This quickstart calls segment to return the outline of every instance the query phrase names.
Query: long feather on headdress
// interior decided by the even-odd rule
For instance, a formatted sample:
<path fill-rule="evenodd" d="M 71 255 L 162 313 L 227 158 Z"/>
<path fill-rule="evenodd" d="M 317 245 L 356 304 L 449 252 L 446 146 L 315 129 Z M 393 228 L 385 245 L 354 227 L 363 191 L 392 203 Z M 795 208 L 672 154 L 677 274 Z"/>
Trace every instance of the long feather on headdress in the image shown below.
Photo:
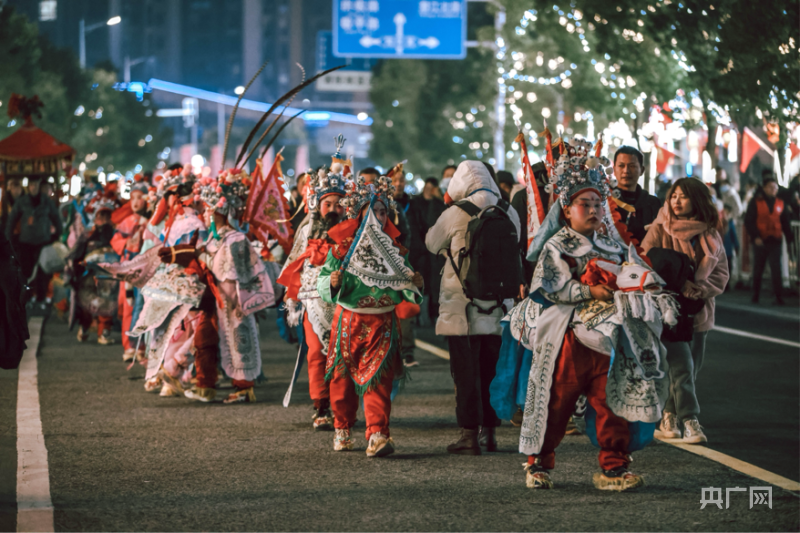
<path fill-rule="evenodd" d="M 261 73 L 266 66 L 268 62 L 264 62 L 257 72 L 255 74 L 249 81 L 244 88 L 232 110 L 231 115 L 227 124 L 226 127 L 224 142 L 222 155 L 222 159 L 220 171 L 224 169 L 231 129 L 241 101 L 249 88 Z"/>
<path fill-rule="evenodd" d="M 243 154 L 246 154 L 252 140 L 256 133 L 264 123 L 269 115 L 271 115 L 278 107 L 298 93 L 304 88 L 323 76 L 339 69 L 344 68 L 344 64 L 319 73 L 295 87 L 280 97 L 264 114 L 249 134 L 236 160 L 235 166 L 239 167 L 239 163 L 244 164 L 256 148 L 264 139 L 269 132 L 281 117 L 281 115 L 277 116 L 266 130 L 256 142 L 253 150 L 249 153 L 248 158 L 242 161 Z"/>

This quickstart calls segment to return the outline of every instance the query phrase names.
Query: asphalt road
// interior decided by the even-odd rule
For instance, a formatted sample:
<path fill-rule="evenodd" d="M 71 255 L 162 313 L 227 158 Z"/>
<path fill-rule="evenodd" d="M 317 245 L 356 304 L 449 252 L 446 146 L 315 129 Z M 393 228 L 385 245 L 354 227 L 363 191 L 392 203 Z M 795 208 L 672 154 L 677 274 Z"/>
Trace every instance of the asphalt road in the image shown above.
<path fill-rule="evenodd" d="M 774 487 L 772 509 L 756 506 L 751 511 L 745 493 L 734 493 L 730 509 L 700 508 L 702 487 L 758 487 L 765 483 L 660 442 L 636 454 L 632 468 L 645 477 L 646 486 L 638 492 L 618 494 L 596 491 L 590 478 L 597 469 L 596 451 L 584 436 L 567 437 L 558 452 L 554 491 L 534 492 L 524 487 L 523 457 L 516 452 L 518 430 L 507 424 L 499 428 L 500 452 L 476 457 L 449 456 L 443 448 L 457 436 L 449 362 L 417 349 L 420 365 L 394 405 L 391 428 L 398 453 L 385 459 L 366 459 L 363 421 L 356 427 L 356 452 L 332 452 L 332 434 L 310 430 L 311 408 L 304 376 L 296 388 L 293 402 L 287 410 L 280 405 L 294 364 L 296 349 L 280 340 L 273 321 L 262 325 L 263 370 L 269 381 L 257 386 L 257 405 L 196 404 L 181 398 L 166 399 L 143 392 L 143 367 L 126 372 L 118 346 L 79 345 L 64 324 L 52 316 L 47 322 L 39 353 L 39 384 L 43 429 L 49 456 L 50 480 L 56 530 L 105 531 L 178 531 L 303 530 L 530 531 L 557 530 L 592 531 L 800 531 L 800 500 L 796 495 Z M 710 447 L 789 478 L 800 481 L 800 398 L 798 349 L 712 331 L 697 390 Z M 16 371 L 0 371 L 0 531 L 15 531 L 16 427 Z M 766 304 L 759 313 L 749 311 L 719 308 L 718 325 L 798 341 L 797 304 L 775 316 Z M 442 344 L 427 329 L 419 337 Z M 728 303 L 741 304 L 735 296 Z"/>

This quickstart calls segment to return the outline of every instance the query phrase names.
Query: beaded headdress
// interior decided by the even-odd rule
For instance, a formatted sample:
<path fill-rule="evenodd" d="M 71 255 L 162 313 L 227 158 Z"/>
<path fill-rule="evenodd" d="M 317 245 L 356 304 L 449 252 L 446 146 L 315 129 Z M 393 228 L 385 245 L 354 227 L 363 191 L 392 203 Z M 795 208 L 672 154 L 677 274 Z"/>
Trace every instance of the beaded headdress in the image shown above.
<path fill-rule="evenodd" d="M 191 194 L 194 185 L 198 178 L 188 170 L 188 166 L 182 171 L 178 169 L 166 171 L 157 185 L 157 194 L 158 198 L 163 198 L 169 192 L 175 192 L 182 198 Z"/>
<path fill-rule="evenodd" d="M 596 152 L 592 152 L 592 143 L 581 139 L 573 139 L 566 143 L 559 139 L 558 143 L 561 147 L 561 154 L 557 161 L 546 164 L 549 175 L 549 182 L 544 189 L 549 193 L 555 193 L 558 197 L 562 207 L 567 207 L 574 195 L 585 189 L 591 189 L 597 192 L 604 201 L 611 193 L 610 186 L 614 186 L 615 182 L 610 161 Z M 610 179 L 614 182 L 609 184 Z"/>
<path fill-rule="evenodd" d="M 251 184 L 250 179 L 246 172 L 241 169 L 234 168 L 222 171 L 218 177 L 214 178 L 208 177 L 202 178 L 194 184 L 194 201 L 202 202 L 208 209 L 237 220 L 244 214 L 247 199 Z"/>
<path fill-rule="evenodd" d="M 347 177 L 350 173 L 351 164 L 349 160 L 346 160 L 342 154 L 342 149 L 346 139 L 340 134 L 334 140 L 336 144 L 336 152 L 332 157 L 332 164 L 330 170 L 320 169 L 318 173 L 309 173 L 309 192 L 307 200 L 309 210 L 313 211 L 318 209 L 319 204 L 324 197 L 333 194 L 344 196 L 347 194 L 346 186 L 347 182 Z"/>
<path fill-rule="evenodd" d="M 146 179 L 144 175 L 140 174 L 136 174 L 133 179 L 129 184 L 130 194 L 136 191 L 140 192 L 145 196 L 147 196 L 149 191 L 149 184 Z"/>
<path fill-rule="evenodd" d="M 387 176 L 380 176 L 373 183 L 367 184 L 363 176 L 359 176 L 356 180 L 347 183 L 347 194 L 340 204 L 346 208 L 346 214 L 349 219 L 356 219 L 364 206 L 371 203 L 373 199 L 381 202 L 386 206 L 387 210 L 396 210 L 396 204 L 394 200 L 395 189 L 391 179 Z"/>

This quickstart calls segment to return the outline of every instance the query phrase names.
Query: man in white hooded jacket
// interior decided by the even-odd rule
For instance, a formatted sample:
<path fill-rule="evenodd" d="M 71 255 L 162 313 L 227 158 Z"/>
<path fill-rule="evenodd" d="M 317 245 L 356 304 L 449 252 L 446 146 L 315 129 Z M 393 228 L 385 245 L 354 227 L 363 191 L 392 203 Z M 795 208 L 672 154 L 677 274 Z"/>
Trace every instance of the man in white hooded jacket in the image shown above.
<path fill-rule="evenodd" d="M 501 344 L 503 308 L 496 308 L 495 301 L 468 300 L 452 264 L 448 260 L 444 268 L 439 296 L 440 313 L 436 325 L 436 335 L 448 336 L 451 371 L 456 387 L 456 417 L 462 433 L 459 441 L 448 446 L 449 454 L 480 455 L 479 428 L 483 431 L 481 440 L 489 452 L 496 450 L 495 429 L 501 423 L 489 401 L 489 387 L 494 377 Z M 481 161 L 462 161 L 449 183 L 445 200 L 449 207 L 426 234 L 426 246 L 431 253 L 447 255 L 448 246 L 453 257 L 464 247 L 467 227 L 471 217 L 462 209 L 451 205 L 465 199 L 481 209 L 497 204 L 501 196 L 498 188 L 487 167 Z M 520 221 L 514 209 L 506 210 L 519 235 Z M 505 307 L 510 310 L 514 303 L 507 300 Z"/>

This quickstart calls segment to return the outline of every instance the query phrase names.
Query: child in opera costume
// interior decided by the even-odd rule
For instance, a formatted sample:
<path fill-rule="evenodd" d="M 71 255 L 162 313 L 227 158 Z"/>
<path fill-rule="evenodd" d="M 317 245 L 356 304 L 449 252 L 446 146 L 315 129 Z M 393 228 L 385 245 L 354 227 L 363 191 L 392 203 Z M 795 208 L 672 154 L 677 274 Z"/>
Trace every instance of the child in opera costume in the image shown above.
<path fill-rule="evenodd" d="M 193 251 L 191 244 L 159 251 L 165 261 L 182 256 L 181 261 L 192 258 L 191 265 L 201 265 L 213 299 L 207 293 L 204 298 L 213 305 L 203 305 L 205 320 L 198 326 L 205 328 L 196 346 L 204 348 L 195 354 L 195 363 L 198 374 L 197 385 L 185 393 L 187 397 L 202 401 L 212 401 L 215 395 L 216 370 L 218 357 L 225 374 L 231 379 L 236 391 L 226 399 L 224 403 L 255 402 L 254 383 L 261 374 L 262 364 L 258 328 L 254 313 L 275 304 L 275 294 L 265 264 L 246 237 L 246 233 L 239 228 L 250 186 L 250 179 L 243 170 L 234 168 L 223 172 L 216 178 L 202 178 L 195 184 L 195 200 L 205 205 L 204 219 L 209 229 L 209 237 L 202 248 Z"/>
<path fill-rule="evenodd" d="M 317 282 L 317 289 L 323 301 L 336 305 L 326 366 L 326 377 L 330 384 L 330 397 L 335 420 L 334 451 L 351 450 L 353 446 L 351 430 L 355 423 L 360 395 L 363 399 L 366 421 L 367 457 L 381 457 L 393 453 L 394 447 L 389 431 L 392 382 L 404 372 L 400 354 L 400 331 L 396 308 L 421 303 L 422 276 L 411 268 L 407 259 L 407 251 L 397 244 L 398 230 L 388 219 L 388 211 L 394 208 L 394 190 L 390 178 L 383 176 L 368 186 L 362 177 L 348 184 L 348 195 L 341 201 L 347 210 L 348 220 L 337 225 L 327 233 L 336 244 L 329 252 Z"/>
<path fill-rule="evenodd" d="M 130 188 L 130 199 L 126 204 L 116 210 L 112 216 L 112 220 L 123 218 L 117 225 L 114 236 L 111 241 L 111 245 L 122 261 L 128 261 L 139 255 L 146 240 L 153 241 L 157 238 L 148 229 L 147 200 L 149 192 L 149 187 L 143 175 L 136 174 Z M 123 362 L 130 362 L 135 356 L 135 347 L 128 334 L 132 326 L 136 321 L 135 306 L 139 290 L 129 282 L 121 281 L 119 304 L 122 311 L 122 330 Z M 138 358 L 145 359 L 143 349 Z"/>
<path fill-rule="evenodd" d="M 159 235 L 156 240 L 143 242 L 140 253 L 121 265 L 107 267 L 131 285 L 141 287 L 140 292 L 144 303 L 128 336 L 140 344 L 146 333 L 147 372 L 144 387 L 149 392 L 160 391 L 161 397 L 179 397 L 184 395 L 183 381 L 189 381 L 188 371 L 194 359 L 196 334 L 202 312 L 199 308 L 207 287 L 201 269 L 179 264 L 165 264 L 158 255 L 162 250 L 202 240 L 207 234 L 205 226 L 198 214 L 193 192 L 196 176 L 176 170 L 166 172 L 159 182 L 155 193 L 154 212 L 147 227 L 149 232 Z"/>
<path fill-rule="evenodd" d="M 307 357 L 309 384 L 309 391 L 315 410 L 312 423 L 315 430 L 333 430 L 333 417 L 330 407 L 330 392 L 325 372 L 335 305 L 322 299 L 317 289 L 317 281 L 333 243 L 328 238 L 328 231 L 337 224 L 345 214 L 345 209 L 339 202 L 346 194 L 345 183 L 349 162 L 343 159 L 341 153 L 344 142 L 343 135 L 336 138 L 337 146 L 330 172 L 322 168 L 318 174 L 311 174 L 307 202 L 311 218 L 310 223 L 304 225 L 298 230 L 293 247 L 278 282 L 287 287 L 286 306 L 291 311 L 288 324 L 303 327 L 305 342 L 308 346 Z M 293 315 L 301 315 L 294 320 Z"/>
<path fill-rule="evenodd" d="M 104 261 L 115 261 L 119 259 L 110 245 L 115 231 L 111 221 L 112 211 L 117 207 L 117 203 L 105 197 L 95 203 L 91 223 L 93 227 L 78 237 L 67 258 L 67 274 L 66 278 L 73 288 L 71 297 L 75 299 L 75 318 L 79 325 L 77 336 L 78 342 L 86 342 L 89 337 L 89 328 L 94 320 L 97 325 L 97 343 L 104 345 L 112 344 L 116 341 L 108 335 L 118 310 L 118 282 L 105 275 L 96 267 Z"/>
<path fill-rule="evenodd" d="M 528 260 L 537 261 L 529 296 L 511 311 L 505 321 L 502 357 L 521 343 L 532 352 L 519 450 L 528 456 L 526 467 L 526 486 L 535 489 L 553 489 L 550 471 L 555 467 L 555 450 L 563 438 L 578 398 L 583 394 L 587 399 L 587 435 L 600 450 L 599 461 L 602 472 L 594 474 L 593 483 L 600 490 L 624 491 L 643 486 L 642 477 L 629 471 L 630 453 L 650 443 L 669 391 L 666 376 L 666 351 L 659 339 L 664 323 L 676 323 L 675 299 L 661 291 L 664 282 L 623 238 L 628 235 L 624 225 L 615 225 L 608 203 L 610 164 L 606 158 L 590 154 L 591 144 L 572 139 L 557 162 L 548 165 L 551 176 L 547 191 L 557 193 L 557 199 L 529 248 Z M 496 381 L 506 379 L 513 388 L 516 380 L 499 372 Z"/>

